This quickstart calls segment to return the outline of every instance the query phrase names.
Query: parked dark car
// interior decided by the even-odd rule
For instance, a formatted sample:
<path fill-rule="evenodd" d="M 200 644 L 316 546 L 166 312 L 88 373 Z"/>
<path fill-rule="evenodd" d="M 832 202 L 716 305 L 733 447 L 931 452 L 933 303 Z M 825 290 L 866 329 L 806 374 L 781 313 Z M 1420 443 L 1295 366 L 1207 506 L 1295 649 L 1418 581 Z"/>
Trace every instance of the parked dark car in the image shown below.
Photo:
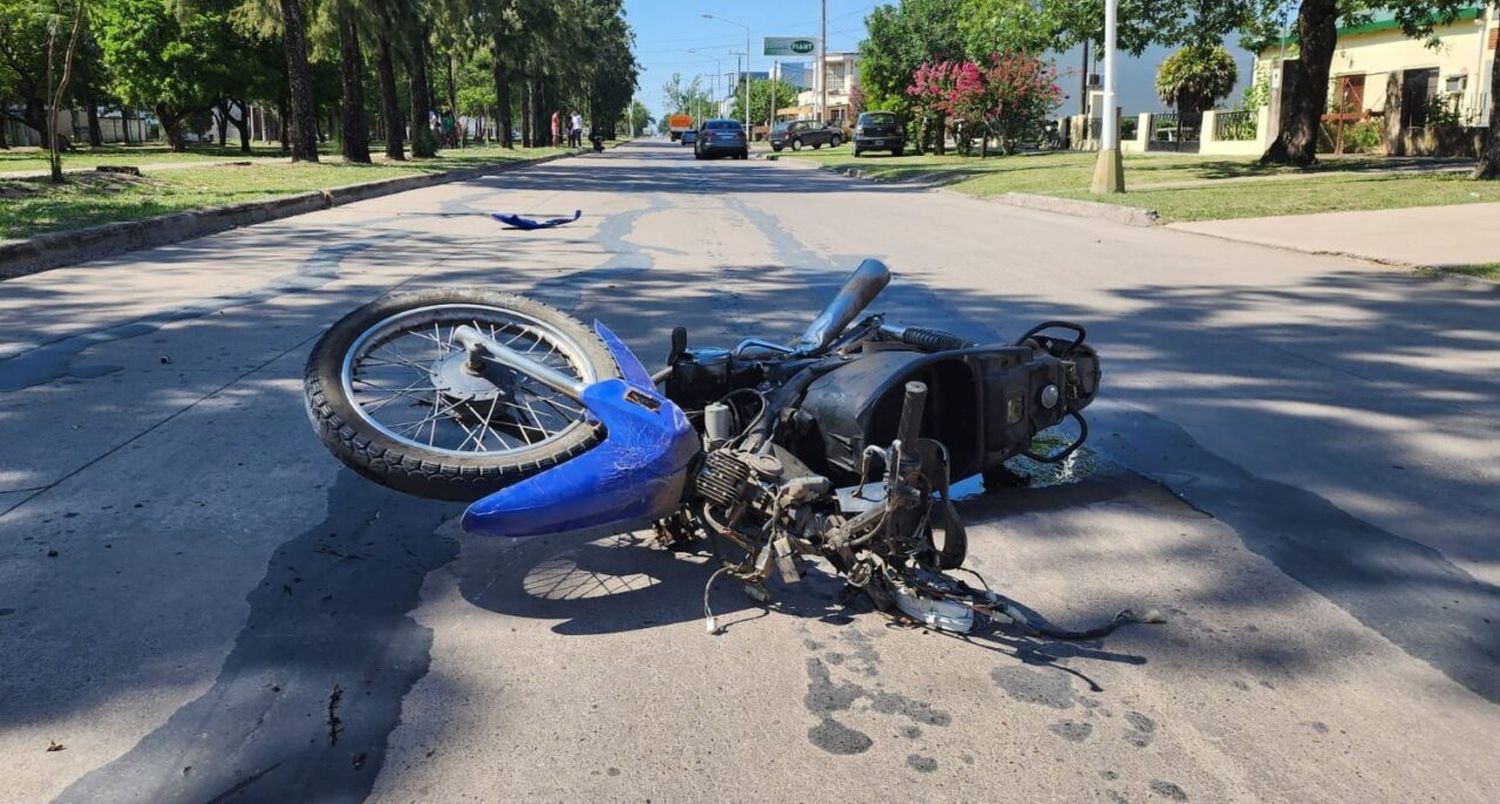
<path fill-rule="evenodd" d="M 854 130 L 853 156 L 857 157 L 866 151 L 879 150 L 888 151 L 897 157 L 904 154 L 905 138 L 904 128 L 897 114 L 886 111 L 869 111 L 859 114 Z"/>
<path fill-rule="evenodd" d="M 836 147 L 846 140 L 843 131 L 835 125 L 825 125 L 813 120 L 798 120 L 778 124 L 772 129 L 770 143 L 774 151 L 780 151 L 789 146 L 795 151 L 806 147 L 819 148 L 825 145 Z"/>
<path fill-rule="evenodd" d="M 712 119 L 704 122 L 697 132 L 695 146 L 695 158 L 700 159 L 712 158 L 720 156 L 731 156 L 738 159 L 748 159 L 748 144 L 743 126 L 739 121 L 724 119 Z"/>

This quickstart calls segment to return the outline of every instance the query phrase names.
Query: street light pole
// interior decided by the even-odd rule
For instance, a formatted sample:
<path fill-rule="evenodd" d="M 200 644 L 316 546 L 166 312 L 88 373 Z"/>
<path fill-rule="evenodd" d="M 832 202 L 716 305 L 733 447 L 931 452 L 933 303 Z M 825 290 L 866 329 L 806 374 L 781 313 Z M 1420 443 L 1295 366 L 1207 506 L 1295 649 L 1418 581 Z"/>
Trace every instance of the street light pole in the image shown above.
<path fill-rule="evenodd" d="M 713 61 L 715 65 L 715 73 L 712 79 L 710 90 L 714 97 L 716 103 L 720 101 L 718 97 L 717 79 L 723 75 L 722 70 L 722 63 L 716 52 L 693 48 L 689 48 L 687 52 L 707 57 Z"/>
<path fill-rule="evenodd" d="M 745 135 L 748 142 L 750 135 L 750 81 L 749 76 L 750 60 L 751 31 L 749 26 L 706 12 L 701 16 L 708 19 L 713 19 L 743 28 L 746 33 L 745 65 L 743 70 L 744 86 L 744 117 Z"/>
<path fill-rule="evenodd" d="M 825 125 L 828 121 L 827 88 L 827 25 L 826 0 L 822 0 L 821 7 L 821 33 L 819 43 L 819 59 L 818 70 L 820 93 L 819 121 Z"/>
<path fill-rule="evenodd" d="M 1101 144 L 1092 180 L 1091 191 L 1096 194 L 1125 192 L 1122 157 L 1120 151 L 1116 83 L 1117 44 L 1116 40 L 1118 0 L 1106 0 L 1105 8 L 1103 116 L 1101 122 Z"/>

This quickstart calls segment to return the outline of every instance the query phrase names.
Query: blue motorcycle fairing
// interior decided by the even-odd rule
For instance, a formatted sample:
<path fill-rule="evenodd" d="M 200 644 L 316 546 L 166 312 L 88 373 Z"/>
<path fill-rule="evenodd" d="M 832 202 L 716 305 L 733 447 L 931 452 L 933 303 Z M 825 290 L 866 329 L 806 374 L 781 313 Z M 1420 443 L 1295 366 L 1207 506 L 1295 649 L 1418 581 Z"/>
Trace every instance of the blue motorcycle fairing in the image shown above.
<path fill-rule="evenodd" d="M 680 408 L 656 391 L 644 366 L 614 334 L 597 321 L 594 327 L 615 358 L 625 379 L 611 378 L 588 385 L 581 394 L 584 407 L 605 430 L 605 440 L 588 451 L 518 483 L 495 492 L 471 504 L 462 518 L 465 532 L 492 536 L 519 537 L 589 530 L 662 518 L 678 507 L 689 464 L 700 449 L 700 440 Z"/>

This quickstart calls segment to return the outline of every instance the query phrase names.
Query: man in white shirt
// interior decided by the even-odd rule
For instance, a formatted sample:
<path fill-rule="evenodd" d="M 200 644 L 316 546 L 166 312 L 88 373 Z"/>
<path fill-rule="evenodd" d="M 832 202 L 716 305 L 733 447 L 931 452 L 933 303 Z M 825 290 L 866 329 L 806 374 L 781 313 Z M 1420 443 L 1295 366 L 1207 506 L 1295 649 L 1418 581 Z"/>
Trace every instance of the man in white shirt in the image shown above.
<path fill-rule="evenodd" d="M 569 143 L 571 147 L 581 147 L 583 120 L 582 115 L 575 111 L 571 117 L 571 125 Z"/>

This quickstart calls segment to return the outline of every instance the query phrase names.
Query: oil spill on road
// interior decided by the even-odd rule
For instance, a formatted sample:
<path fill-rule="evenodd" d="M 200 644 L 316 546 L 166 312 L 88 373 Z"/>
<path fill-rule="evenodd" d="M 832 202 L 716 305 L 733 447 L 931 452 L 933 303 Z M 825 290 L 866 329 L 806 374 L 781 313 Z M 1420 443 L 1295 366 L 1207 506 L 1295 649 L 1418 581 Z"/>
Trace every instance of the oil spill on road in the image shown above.
<path fill-rule="evenodd" d="M 1070 742 L 1080 743 L 1086 740 L 1092 733 L 1093 725 L 1087 722 L 1071 720 L 1062 720 L 1049 725 L 1047 729 L 1054 734 Z"/>
<path fill-rule="evenodd" d="M 991 672 L 993 682 L 1015 700 L 1062 710 L 1071 708 L 1075 705 L 1076 699 L 1071 680 L 1072 676 L 1065 671 L 1047 668 L 1033 670 L 1023 665 L 1005 665 L 994 668 Z"/>
<path fill-rule="evenodd" d="M 1155 735 L 1156 725 L 1154 720 L 1138 712 L 1132 711 L 1126 713 L 1125 719 L 1129 727 L 1124 736 L 1126 742 L 1138 748 L 1144 748 L 1150 745 Z"/>
<path fill-rule="evenodd" d="M 1174 801 L 1188 801 L 1188 797 L 1185 791 L 1178 785 L 1169 781 L 1161 780 L 1152 780 L 1149 786 L 1152 792 L 1156 795 Z"/>
<path fill-rule="evenodd" d="M 835 719 L 834 715 L 857 711 L 899 716 L 911 722 L 900 734 L 909 740 L 922 736 L 921 726 L 947 727 L 953 721 L 949 713 L 935 708 L 928 703 L 882 689 L 872 690 L 852 681 L 835 682 L 828 665 L 822 657 L 810 656 L 805 660 L 809 683 L 804 699 L 804 709 L 819 719 L 819 723 L 808 730 L 808 739 L 813 745 L 829 753 L 844 755 L 862 753 L 874 745 L 869 735 Z M 877 675 L 879 657 L 868 636 L 850 627 L 843 637 L 855 645 L 851 654 L 859 664 L 844 663 L 843 668 L 872 677 Z M 856 711 L 855 703 L 865 701 L 866 707 Z M 823 646 L 808 639 L 805 644 Z"/>
<path fill-rule="evenodd" d="M 341 469 L 329 493 L 327 518 L 277 548 L 261 583 L 247 595 L 250 612 L 211 689 L 176 712 L 123 756 L 81 778 L 65 791 L 58 801 L 204 802 L 230 794 L 250 800 L 283 800 L 294 791 L 299 800 L 360 802 L 368 793 L 383 763 L 388 735 L 399 724 L 401 700 L 414 683 L 428 672 L 432 632 L 411 619 L 425 575 L 456 556 L 457 542 L 432 535 L 442 522 L 458 513 L 455 505 L 421 501 L 383 488 Z"/>
<path fill-rule="evenodd" d="M 930 773 L 935 772 L 938 768 L 938 763 L 935 758 L 923 756 L 919 754 L 910 754 L 905 761 L 907 766 L 922 773 Z"/>

